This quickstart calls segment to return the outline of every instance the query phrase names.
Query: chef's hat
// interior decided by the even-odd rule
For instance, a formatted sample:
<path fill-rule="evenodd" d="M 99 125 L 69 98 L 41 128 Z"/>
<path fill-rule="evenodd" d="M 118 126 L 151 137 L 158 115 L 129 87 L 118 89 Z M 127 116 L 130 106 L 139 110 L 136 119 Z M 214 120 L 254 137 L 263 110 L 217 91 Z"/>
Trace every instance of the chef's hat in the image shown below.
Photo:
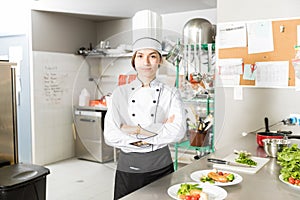
<path fill-rule="evenodd" d="M 160 41 L 154 38 L 150 37 L 143 37 L 138 39 L 133 43 L 132 48 L 134 53 L 135 52 L 142 49 L 153 49 L 157 51 L 161 54 L 162 54 L 162 45 Z"/>

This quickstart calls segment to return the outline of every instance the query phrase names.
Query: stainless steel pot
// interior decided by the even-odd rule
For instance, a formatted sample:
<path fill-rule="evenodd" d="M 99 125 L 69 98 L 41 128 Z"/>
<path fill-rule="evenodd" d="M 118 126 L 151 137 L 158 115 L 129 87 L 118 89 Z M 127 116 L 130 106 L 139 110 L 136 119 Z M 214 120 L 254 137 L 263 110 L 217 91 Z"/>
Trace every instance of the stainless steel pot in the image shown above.
<path fill-rule="evenodd" d="M 198 44 L 203 44 L 214 43 L 215 35 L 215 28 L 208 20 L 201 18 L 196 18 L 189 20 L 184 26 L 183 32 L 184 38 L 183 44 L 193 44 L 195 43 Z"/>
<path fill-rule="evenodd" d="M 265 132 L 257 132 L 256 135 L 256 140 L 258 145 L 262 147 L 264 146 L 263 140 L 266 139 L 285 139 L 283 138 L 290 139 L 300 139 L 300 135 L 290 135 L 293 133 L 290 131 L 286 131 L 270 132 L 269 127 L 268 120 L 267 116 L 264 120 L 265 124 Z"/>

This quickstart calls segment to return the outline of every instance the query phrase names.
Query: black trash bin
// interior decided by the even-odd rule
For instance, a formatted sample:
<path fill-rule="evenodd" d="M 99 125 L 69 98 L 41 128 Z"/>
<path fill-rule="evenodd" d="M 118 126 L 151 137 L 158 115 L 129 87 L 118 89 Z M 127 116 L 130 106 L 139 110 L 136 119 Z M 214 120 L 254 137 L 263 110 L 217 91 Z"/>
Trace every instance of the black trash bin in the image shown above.
<path fill-rule="evenodd" d="M 28 164 L 16 164 L 7 166 L 0 168 L 0 199 L 3 200 L 46 200 L 46 176 L 50 173 L 49 169 L 41 166 Z"/>
<path fill-rule="evenodd" d="M 10 165 L 10 161 L 6 160 L 0 159 L 0 167 L 1 167 L 5 166 Z"/>

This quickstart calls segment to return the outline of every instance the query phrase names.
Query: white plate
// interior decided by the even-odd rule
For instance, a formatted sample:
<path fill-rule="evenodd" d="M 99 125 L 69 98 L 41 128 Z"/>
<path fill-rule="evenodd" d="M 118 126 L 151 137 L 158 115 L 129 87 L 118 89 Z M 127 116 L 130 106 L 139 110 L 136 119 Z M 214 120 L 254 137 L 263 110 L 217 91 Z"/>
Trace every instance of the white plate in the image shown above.
<path fill-rule="evenodd" d="M 242 182 L 243 178 L 239 174 L 228 171 L 221 170 L 217 170 L 225 173 L 229 173 L 233 174 L 235 178 L 234 179 L 232 182 L 225 182 L 227 183 L 217 182 L 214 183 L 204 182 L 212 185 L 222 186 L 225 186 L 234 185 L 239 183 Z M 202 176 L 207 176 L 207 174 L 214 170 L 203 170 L 199 171 L 196 171 L 194 172 L 190 175 L 191 179 L 197 182 L 202 183 L 204 183 L 200 181 L 200 180 Z"/>
<path fill-rule="evenodd" d="M 212 185 L 205 184 L 201 185 L 199 183 L 195 182 L 186 182 L 189 184 L 199 184 L 199 187 L 203 188 L 203 192 L 207 193 L 209 198 L 207 199 L 212 200 L 221 200 L 226 198 L 227 196 L 227 191 L 220 187 Z M 179 199 L 177 196 L 177 191 L 179 190 L 180 186 L 182 183 L 171 186 L 171 187 L 168 188 L 168 195 L 174 199 L 179 200 Z"/>
<path fill-rule="evenodd" d="M 279 175 L 279 177 L 280 181 L 281 181 L 291 187 L 295 189 L 300 190 L 300 186 L 294 185 L 288 182 L 284 181 L 282 175 Z"/>

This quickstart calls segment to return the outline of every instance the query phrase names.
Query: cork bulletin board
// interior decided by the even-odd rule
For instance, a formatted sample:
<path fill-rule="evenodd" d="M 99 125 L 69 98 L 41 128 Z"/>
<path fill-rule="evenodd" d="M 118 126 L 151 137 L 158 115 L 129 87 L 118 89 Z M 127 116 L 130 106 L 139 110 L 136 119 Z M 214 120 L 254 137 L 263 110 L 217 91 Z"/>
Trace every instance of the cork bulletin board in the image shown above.
<path fill-rule="evenodd" d="M 270 52 L 259 53 L 253 54 L 248 54 L 248 47 L 221 49 L 219 49 L 218 59 L 233 58 L 243 58 L 243 62 L 246 64 L 253 64 L 257 62 L 280 61 L 289 61 L 289 79 L 288 86 L 295 86 L 295 74 L 294 69 L 292 64 L 292 60 L 295 56 L 295 52 L 294 47 L 297 43 L 297 25 L 300 25 L 300 19 L 291 19 L 293 20 L 288 20 L 272 21 L 274 47 L 274 51 Z M 244 80 L 242 75 L 240 75 L 240 85 L 255 85 L 255 80 Z M 280 26 L 284 26 L 284 30 L 282 33 L 280 30 Z"/>

